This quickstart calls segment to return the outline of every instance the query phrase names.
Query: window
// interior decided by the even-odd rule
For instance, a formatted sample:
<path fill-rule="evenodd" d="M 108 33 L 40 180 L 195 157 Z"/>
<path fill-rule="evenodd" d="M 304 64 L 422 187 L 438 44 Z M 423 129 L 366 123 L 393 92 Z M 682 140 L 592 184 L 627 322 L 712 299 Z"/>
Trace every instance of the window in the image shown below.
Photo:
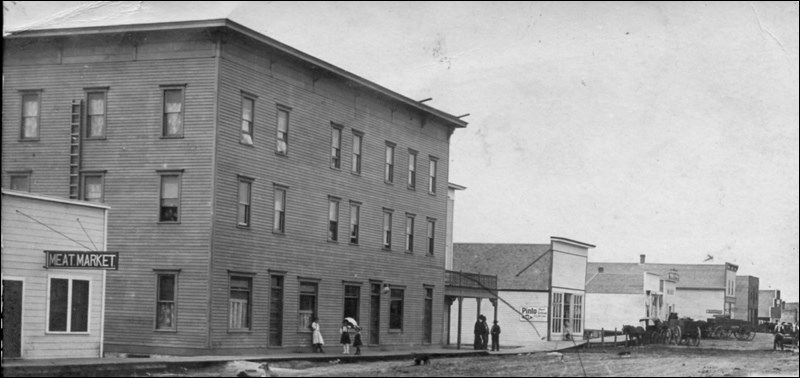
<path fill-rule="evenodd" d="M 163 132 L 162 137 L 183 137 L 184 121 L 183 113 L 184 99 L 184 92 L 183 88 L 172 88 L 163 90 Z"/>
<path fill-rule="evenodd" d="M 51 278 L 49 282 L 48 317 L 48 332 L 88 332 L 89 308 L 89 294 L 90 284 L 88 280 L 82 280 L 67 278 Z"/>
<path fill-rule="evenodd" d="M 362 146 L 363 134 L 362 134 L 353 130 L 352 162 L 352 172 L 356 174 L 360 174 L 361 172 L 362 150 Z"/>
<path fill-rule="evenodd" d="M 310 282 L 300 282 L 299 295 L 298 324 L 298 332 L 306 332 L 310 331 L 310 327 L 314 316 L 316 315 L 317 309 L 318 284 Z"/>
<path fill-rule="evenodd" d="M 582 295 L 574 295 L 573 298 L 574 302 L 573 311 L 572 332 L 580 335 L 583 331 L 582 326 L 583 325 L 582 318 Z"/>
<path fill-rule="evenodd" d="M 159 221 L 162 222 L 179 222 L 180 196 L 181 187 L 180 176 L 179 174 L 161 174 L 160 208 Z"/>
<path fill-rule="evenodd" d="M 251 197 L 252 179 L 240 177 L 238 184 L 238 207 L 237 226 L 250 227 L 251 207 Z"/>
<path fill-rule="evenodd" d="M 104 202 L 103 183 L 104 178 L 102 174 L 84 174 L 82 182 L 83 186 L 83 200 L 93 202 Z"/>
<path fill-rule="evenodd" d="M 289 110 L 283 107 L 279 107 L 277 113 L 277 136 L 276 153 L 283 155 L 286 155 L 288 152 L 288 138 L 289 116 Z"/>
<path fill-rule="evenodd" d="M 429 170 L 429 193 L 434 194 L 436 193 L 436 181 L 438 161 L 435 157 L 430 157 Z"/>
<path fill-rule="evenodd" d="M 229 329 L 234 330 L 245 330 L 250 329 L 251 324 L 251 299 L 252 277 L 244 277 L 232 276 L 230 279 L 229 317 Z"/>
<path fill-rule="evenodd" d="M 434 255 L 435 237 L 435 220 L 431 219 L 427 219 L 427 236 L 428 246 L 427 255 Z"/>
<path fill-rule="evenodd" d="M 410 214 L 406 214 L 406 252 L 413 252 L 414 244 L 414 215 Z"/>
<path fill-rule="evenodd" d="M 331 147 L 331 168 L 340 169 L 341 167 L 341 142 L 342 126 L 332 124 Z"/>
<path fill-rule="evenodd" d="M 21 123 L 20 138 L 23 140 L 38 140 L 39 136 L 40 114 L 40 92 L 28 92 L 22 94 Z"/>
<path fill-rule="evenodd" d="M 248 145 L 253 145 L 254 121 L 254 110 L 255 100 L 251 97 L 242 95 L 241 105 L 242 109 L 241 134 L 240 143 Z"/>
<path fill-rule="evenodd" d="M 281 234 L 285 232 L 285 211 L 286 193 L 286 189 L 281 187 L 274 187 L 274 212 L 273 231 Z"/>
<path fill-rule="evenodd" d="M 402 331 L 403 327 L 403 313 L 404 291 L 403 289 L 391 289 L 390 294 L 390 315 L 389 326 L 390 330 Z"/>
<path fill-rule="evenodd" d="M 551 332 L 554 333 L 561 333 L 564 319 L 562 315 L 563 297 L 563 293 L 552 293 L 552 307 L 551 311 L 552 315 Z"/>
<path fill-rule="evenodd" d="M 394 152 L 395 146 L 393 143 L 387 142 L 386 146 L 385 159 L 385 182 L 389 183 L 393 183 L 394 163 Z"/>
<path fill-rule="evenodd" d="M 163 330 L 176 330 L 176 308 L 177 274 L 171 273 L 165 273 L 163 274 L 157 274 L 157 287 L 156 310 L 156 329 Z"/>
<path fill-rule="evenodd" d="M 583 295 L 555 292 L 552 296 L 552 306 L 551 310 L 552 316 L 551 333 L 564 333 L 568 331 L 573 334 L 578 334 L 583 332 L 583 321 L 582 317 L 583 305 Z"/>
<path fill-rule="evenodd" d="M 339 206 L 339 198 L 329 197 L 329 215 L 328 236 L 328 240 L 333 241 L 338 241 L 338 228 Z"/>
<path fill-rule="evenodd" d="M 11 190 L 30 192 L 30 173 L 9 173 L 10 185 Z"/>
<path fill-rule="evenodd" d="M 384 208 L 383 217 L 383 249 L 391 249 L 392 233 L 392 211 Z"/>
<path fill-rule="evenodd" d="M 416 172 L 417 152 L 413 150 L 409 150 L 408 171 L 408 180 L 407 184 L 409 189 L 415 189 L 416 179 Z"/>
<path fill-rule="evenodd" d="M 87 119 L 86 138 L 95 139 L 100 139 L 105 137 L 106 133 L 106 91 L 93 91 L 87 93 Z"/>
<path fill-rule="evenodd" d="M 361 287 L 352 285 L 345 285 L 344 290 L 344 311 L 343 316 L 352 318 L 359 322 L 359 313 L 360 293 Z"/>
<path fill-rule="evenodd" d="M 284 276 L 280 275 L 271 275 L 270 280 L 270 292 L 269 331 L 269 346 L 282 346 L 283 324 L 283 312 L 284 302 L 283 298 L 284 294 Z"/>
<path fill-rule="evenodd" d="M 355 202 L 351 202 L 350 207 L 350 243 L 354 244 L 358 244 L 359 240 L 359 228 L 360 208 L 360 204 Z"/>

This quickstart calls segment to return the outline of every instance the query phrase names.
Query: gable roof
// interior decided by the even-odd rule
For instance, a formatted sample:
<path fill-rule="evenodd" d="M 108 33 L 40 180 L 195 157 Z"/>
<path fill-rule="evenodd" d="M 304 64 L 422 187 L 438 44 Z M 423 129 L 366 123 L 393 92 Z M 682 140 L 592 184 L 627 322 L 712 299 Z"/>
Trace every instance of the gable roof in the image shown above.
<path fill-rule="evenodd" d="M 453 248 L 453 270 L 480 274 L 497 275 L 497 289 L 502 290 L 536 290 L 549 291 L 552 255 L 550 252 L 550 244 L 495 244 L 473 243 L 454 243 Z"/>
<path fill-rule="evenodd" d="M 726 264 L 661 264 L 647 263 L 643 264 L 633 263 L 609 263 L 589 262 L 587 268 L 587 272 L 597 272 L 599 268 L 603 268 L 604 273 L 599 274 L 631 274 L 649 272 L 661 275 L 663 277 L 669 277 L 669 273 L 671 269 L 675 269 L 680 276 L 675 288 L 682 289 L 692 288 L 697 289 L 726 289 Z"/>
<path fill-rule="evenodd" d="M 591 272 L 587 271 L 587 276 L 586 293 L 640 294 L 644 294 L 644 273 L 635 274 L 617 273 L 606 274 L 604 273 Z"/>

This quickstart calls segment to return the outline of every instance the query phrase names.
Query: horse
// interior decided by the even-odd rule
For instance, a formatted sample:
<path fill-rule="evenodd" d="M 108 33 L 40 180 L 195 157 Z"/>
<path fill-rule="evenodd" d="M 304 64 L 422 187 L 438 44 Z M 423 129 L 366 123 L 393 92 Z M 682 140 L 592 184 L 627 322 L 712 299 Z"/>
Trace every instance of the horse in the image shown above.
<path fill-rule="evenodd" d="M 630 346 L 631 342 L 635 341 L 637 346 L 642 346 L 644 337 L 647 332 L 640 326 L 624 325 L 622 330 L 624 335 L 626 335 L 628 339 L 625 346 Z"/>
<path fill-rule="evenodd" d="M 799 337 L 797 328 L 792 326 L 791 324 L 783 326 L 779 324 L 775 326 L 775 334 L 773 344 L 773 350 L 776 350 L 779 345 L 782 352 L 785 345 L 796 346 L 798 343 L 798 339 Z"/>

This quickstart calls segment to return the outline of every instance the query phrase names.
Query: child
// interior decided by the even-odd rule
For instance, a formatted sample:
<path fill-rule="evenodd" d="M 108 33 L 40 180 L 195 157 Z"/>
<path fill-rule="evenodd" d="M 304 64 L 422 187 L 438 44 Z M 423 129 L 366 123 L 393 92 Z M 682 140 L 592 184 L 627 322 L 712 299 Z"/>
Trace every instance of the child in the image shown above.
<path fill-rule="evenodd" d="M 355 328 L 355 332 L 356 332 L 353 340 L 353 344 L 352 345 L 357 348 L 356 349 L 355 355 L 360 355 L 361 353 L 360 348 L 363 344 L 362 343 L 360 331 L 361 331 L 361 327 L 357 326 Z"/>
<path fill-rule="evenodd" d="M 349 354 L 349 349 L 351 342 L 349 334 L 349 330 L 350 326 L 348 322 L 344 320 L 340 329 L 340 342 L 343 346 L 343 354 Z"/>

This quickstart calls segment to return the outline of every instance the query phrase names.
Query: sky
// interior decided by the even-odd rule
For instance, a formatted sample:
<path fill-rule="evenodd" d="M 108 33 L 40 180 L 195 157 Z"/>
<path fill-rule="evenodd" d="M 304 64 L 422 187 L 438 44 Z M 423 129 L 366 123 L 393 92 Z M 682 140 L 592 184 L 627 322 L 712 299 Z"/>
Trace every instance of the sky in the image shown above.
<path fill-rule="evenodd" d="M 588 255 L 591 262 L 636 262 L 643 253 L 649 263 L 681 263 L 733 263 L 739 265 L 738 275 L 759 276 L 761 289 L 781 289 L 784 300 L 798 302 L 800 154 L 798 2 L 706 3 L 672 2 L 621 3 L 605 2 L 355 2 L 193 2 L 191 8 L 182 2 L 4 2 L 4 29 L 57 26 L 53 21 L 129 23 L 143 15 L 162 21 L 227 18 L 413 99 L 434 98 L 425 104 L 457 116 L 469 113 L 467 127 L 456 131 L 451 139 L 449 181 L 468 188 L 456 194 L 454 242 L 499 243 L 548 243 L 552 235 L 597 245 Z"/>

